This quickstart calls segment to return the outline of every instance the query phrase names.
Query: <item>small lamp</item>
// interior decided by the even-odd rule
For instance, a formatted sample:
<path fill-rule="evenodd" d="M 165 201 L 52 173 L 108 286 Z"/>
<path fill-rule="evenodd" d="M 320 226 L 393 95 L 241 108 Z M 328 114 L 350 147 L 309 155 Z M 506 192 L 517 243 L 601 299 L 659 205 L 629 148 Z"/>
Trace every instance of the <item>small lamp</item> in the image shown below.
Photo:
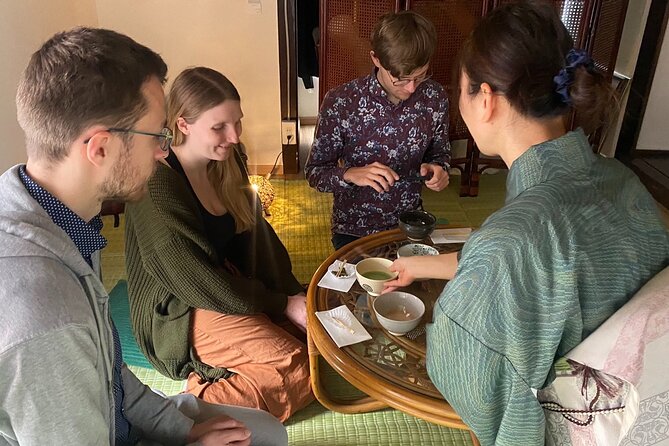
<path fill-rule="evenodd" d="M 252 189 L 257 192 L 258 196 L 259 196 L 263 211 L 266 216 L 270 216 L 269 208 L 271 205 L 275 197 L 275 191 L 269 179 L 270 174 L 265 176 L 259 175 L 250 175 L 249 179 Z"/>

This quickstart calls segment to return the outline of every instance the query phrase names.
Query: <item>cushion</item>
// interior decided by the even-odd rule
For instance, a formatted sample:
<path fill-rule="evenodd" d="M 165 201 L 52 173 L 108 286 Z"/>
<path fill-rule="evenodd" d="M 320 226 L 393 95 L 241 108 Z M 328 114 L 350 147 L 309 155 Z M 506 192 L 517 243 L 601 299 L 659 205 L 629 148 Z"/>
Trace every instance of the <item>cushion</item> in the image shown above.
<path fill-rule="evenodd" d="M 132 329 L 130 318 L 130 310 L 129 306 L 127 282 L 124 280 L 120 280 L 109 294 L 109 300 L 111 316 L 119 334 L 121 345 L 123 360 L 129 365 L 152 369 L 153 367 L 142 353 L 135 339 Z"/>

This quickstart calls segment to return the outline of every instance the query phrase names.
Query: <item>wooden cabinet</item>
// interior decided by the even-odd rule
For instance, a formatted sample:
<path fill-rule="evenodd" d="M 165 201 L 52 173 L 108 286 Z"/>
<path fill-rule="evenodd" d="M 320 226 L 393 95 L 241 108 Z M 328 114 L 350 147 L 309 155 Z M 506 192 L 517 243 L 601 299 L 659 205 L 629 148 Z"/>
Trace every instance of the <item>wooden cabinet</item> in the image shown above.
<path fill-rule="evenodd" d="M 442 84 L 452 97 L 453 66 L 462 44 L 476 23 L 491 9 L 512 0 L 320 0 L 320 31 L 319 66 L 320 86 L 319 97 L 321 101 L 328 90 L 353 79 L 369 74 L 373 67 L 369 54 L 371 32 L 378 18 L 388 12 L 404 10 L 416 11 L 433 22 L 438 33 L 438 43 L 432 63 L 433 78 Z M 626 12 L 629 0 L 550 0 L 555 6 L 575 42 L 575 47 L 587 49 L 592 55 L 596 64 L 608 78 L 612 78 Z M 451 107 L 450 140 L 467 140 L 467 153 L 465 157 L 453 160 L 453 165 L 462 171 L 460 196 L 476 196 L 478 192 L 478 178 L 480 173 L 488 167 L 502 167 L 500 160 L 489 160 L 481 158 L 452 100 Z M 578 116 L 571 118 L 571 127 L 578 127 Z"/>

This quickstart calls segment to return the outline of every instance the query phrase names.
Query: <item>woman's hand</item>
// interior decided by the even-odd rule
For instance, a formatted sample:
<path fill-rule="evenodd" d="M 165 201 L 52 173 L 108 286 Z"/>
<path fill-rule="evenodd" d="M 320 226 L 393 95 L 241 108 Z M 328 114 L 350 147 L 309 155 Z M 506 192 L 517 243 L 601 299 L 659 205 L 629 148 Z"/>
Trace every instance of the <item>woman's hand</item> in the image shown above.
<path fill-rule="evenodd" d="M 306 325 L 307 321 L 306 308 L 306 297 L 303 292 L 299 294 L 288 296 L 286 308 L 284 313 L 291 322 L 302 331 L 306 334 Z"/>
<path fill-rule="evenodd" d="M 384 293 L 393 291 L 400 287 L 404 287 L 410 285 L 417 278 L 416 274 L 417 274 L 416 270 L 419 268 L 416 261 L 419 257 L 403 257 L 394 261 L 389 270 L 394 272 L 398 272 L 397 278 L 386 282 L 383 292 Z"/>
<path fill-rule="evenodd" d="M 384 293 L 396 290 L 397 288 L 407 286 L 417 279 L 444 279 L 449 280 L 453 279 L 458 266 L 457 252 L 447 253 L 436 256 L 417 256 L 397 258 L 389 268 L 390 270 L 398 272 L 398 277 L 385 283 Z"/>
<path fill-rule="evenodd" d="M 205 446 L 225 445 L 244 446 L 249 446 L 251 443 L 251 433 L 244 424 L 239 421 L 225 415 L 213 417 L 204 422 L 193 425 L 187 437 L 187 442 L 192 443 L 196 442 L 200 445 Z"/>

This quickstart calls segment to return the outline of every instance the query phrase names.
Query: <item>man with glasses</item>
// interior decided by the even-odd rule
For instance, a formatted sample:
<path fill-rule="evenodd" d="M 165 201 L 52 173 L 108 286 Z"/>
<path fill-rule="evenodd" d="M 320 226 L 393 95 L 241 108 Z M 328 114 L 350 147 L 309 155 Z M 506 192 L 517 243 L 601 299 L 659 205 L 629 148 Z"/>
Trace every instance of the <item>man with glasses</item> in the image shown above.
<path fill-rule="evenodd" d="M 17 94 L 17 118 L 25 134 L 28 163 L 14 166 L 0 176 L 0 308 L 0 402 L 0 445 L 77 445 L 188 444 L 288 444 L 284 427 L 270 415 L 261 411 L 208 404 L 188 394 L 166 400 L 142 384 L 122 362 L 120 338 L 110 319 L 108 296 L 99 278 L 99 252 L 107 243 L 100 233 L 102 223 L 99 214 L 103 200 L 134 200 L 142 197 L 158 160 L 165 157 L 172 135 L 165 127 L 165 100 L 162 86 L 168 69 L 158 54 L 119 33 L 102 29 L 79 28 L 53 36 L 32 57 L 21 78 Z"/>
<path fill-rule="evenodd" d="M 431 79 L 430 64 L 436 43 L 436 33 L 433 25 L 420 15 L 410 11 L 384 15 L 376 25 L 371 38 L 371 58 L 375 68 L 371 74 L 335 88 L 326 95 L 321 106 L 315 137 L 305 171 L 310 185 L 320 191 L 334 193 L 332 221 L 332 244 L 337 249 L 358 238 L 396 226 L 401 212 L 421 207 L 420 196 L 422 185 L 438 192 L 448 186 L 449 176 L 450 146 L 448 136 L 448 102 L 444 89 Z"/>

